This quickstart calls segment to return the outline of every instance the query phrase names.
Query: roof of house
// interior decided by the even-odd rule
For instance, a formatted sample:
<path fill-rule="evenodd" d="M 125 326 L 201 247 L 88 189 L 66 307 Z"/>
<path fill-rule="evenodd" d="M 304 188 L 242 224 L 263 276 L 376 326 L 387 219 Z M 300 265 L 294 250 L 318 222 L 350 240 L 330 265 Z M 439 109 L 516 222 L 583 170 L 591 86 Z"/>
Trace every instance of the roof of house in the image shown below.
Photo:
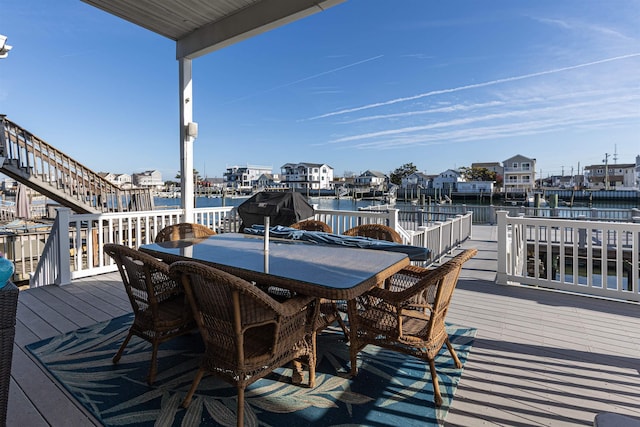
<path fill-rule="evenodd" d="M 363 173 L 359 176 L 372 176 L 382 178 L 386 178 L 386 176 L 384 173 L 377 171 L 372 170 L 368 170 Z"/>

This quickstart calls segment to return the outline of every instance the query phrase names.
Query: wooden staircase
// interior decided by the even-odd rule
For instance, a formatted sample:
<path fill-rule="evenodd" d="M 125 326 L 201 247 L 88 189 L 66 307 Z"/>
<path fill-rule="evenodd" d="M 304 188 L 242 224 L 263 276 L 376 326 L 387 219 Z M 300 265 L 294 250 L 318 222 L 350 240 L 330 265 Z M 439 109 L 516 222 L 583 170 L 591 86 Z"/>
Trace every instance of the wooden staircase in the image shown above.
<path fill-rule="evenodd" d="M 4 115 L 0 115 L 0 172 L 31 188 L 77 213 L 91 213 L 153 210 L 153 198 L 149 189 L 122 189 L 24 129 L 6 118 Z"/>

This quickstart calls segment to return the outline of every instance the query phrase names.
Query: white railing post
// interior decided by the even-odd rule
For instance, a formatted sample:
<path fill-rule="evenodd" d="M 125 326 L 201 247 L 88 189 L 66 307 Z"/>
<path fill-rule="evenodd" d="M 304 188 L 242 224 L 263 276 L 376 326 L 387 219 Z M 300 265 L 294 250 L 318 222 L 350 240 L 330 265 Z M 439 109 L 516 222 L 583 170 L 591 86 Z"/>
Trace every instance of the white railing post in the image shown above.
<path fill-rule="evenodd" d="M 59 273 L 55 282 L 56 285 L 66 285 L 71 283 L 71 273 L 69 243 L 69 225 L 71 209 L 67 208 L 58 208 L 56 219 L 58 223 L 57 245 L 59 256 L 57 259 L 58 263 L 57 269 Z"/>
<path fill-rule="evenodd" d="M 496 283 L 501 284 L 507 284 L 507 249 L 509 244 L 507 240 L 507 211 L 496 211 L 497 221 L 497 266 Z"/>
<path fill-rule="evenodd" d="M 389 226 L 394 229 L 394 230 L 398 228 L 399 209 L 388 209 L 389 215 Z"/>

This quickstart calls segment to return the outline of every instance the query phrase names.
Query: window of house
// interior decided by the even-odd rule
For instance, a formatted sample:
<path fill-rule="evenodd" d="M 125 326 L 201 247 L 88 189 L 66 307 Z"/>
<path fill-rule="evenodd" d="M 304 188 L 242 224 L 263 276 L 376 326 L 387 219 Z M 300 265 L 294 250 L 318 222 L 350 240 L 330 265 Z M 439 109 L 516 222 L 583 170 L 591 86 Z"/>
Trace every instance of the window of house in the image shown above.
<path fill-rule="evenodd" d="M 512 167 L 514 168 L 518 168 L 518 164 L 517 162 L 513 162 Z"/>
<path fill-rule="evenodd" d="M 529 170 L 530 168 L 530 163 L 522 163 L 522 169 L 525 170 Z"/>

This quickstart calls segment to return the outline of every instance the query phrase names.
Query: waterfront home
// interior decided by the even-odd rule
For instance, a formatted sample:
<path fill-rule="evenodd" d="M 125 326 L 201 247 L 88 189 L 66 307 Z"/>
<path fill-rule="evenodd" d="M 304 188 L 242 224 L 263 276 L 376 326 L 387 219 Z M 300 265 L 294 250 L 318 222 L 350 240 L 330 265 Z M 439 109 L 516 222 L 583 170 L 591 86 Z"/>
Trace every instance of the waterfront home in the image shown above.
<path fill-rule="evenodd" d="M 517 195 L 521 196 L 531 192 L 535 189 L 535 175 L 536 159 L 523 156 L 518 154 L 503 161 L 504 169 L 504 174 L 503 181 L 505 196 Z"/>
<path fill-rule="evenodd" d="M 287 163 L 281 166 L 281 182 L 289 188 L 299 190 L 308 190 L 333 189 L 334 171 L 332 167 L 326 164 L 318 163 L 303 163 Z"/>
<path fill-rule="evenodd" d="M 401 184 L 401 188 L 404 189 L 415 190 L 419 188 L 423 189 L 432 188 L 432 183 L 433 177 L 422 172 L 414 172 L 402 178 Z"/>
<path fill-rule="evenodd" d="M 151 188 L 160 189 L 164 184 L 161 172 L 157 170 L 149 170 L 139 173 L 134 173 L 132 176 L 132 181 L 133 185 L 143 188 Z"/>
<path fill-rule="evenodd" d="M 637 179 L 636 170 L 637 164 L 628 163 L 630 164 L 603 164 L 586 166 L 584 169 L 587 187 L 594 190 L 599 190 L 628 189 L 637 188 Z"/>
<path fill-rule="evenodd" d="M 118 174 L 110 172 L 99 172 L 98 175 L 111 183 L 123 188 L 132 186 L 132 176 L 126 173 Z M 160 179 L 161 181 L 161 176 Z"/>
<path fill-rule="evenodd" d="M 355 178 L 355 185 L 359 188 L 366 188 L 371 190 L 380 191 L 385 190 L 385 186 L 388 179 L 384 173 L 377 171 L 368 170 Z"/>
<path fill-rule="evenodd" d="M 447 192 L 451 192 L 456 191 L 457 183 L 464 182 L 464 178 L 460 172 L 453 169 L 449 169 L 445 171 L 438 174 L 433 180 L 433 189 L 443 190 Z"/>
<path fill-rule="evenodd" d="M 237 190 L 244 191 L 251 190 L 254 186 L 257 179 L 264 174 L 272 174 L 272 166 L 247 165 L 245 166 L 232 166 L 228 167 L 223 175 L 223 178 L 226 184 L 226 187 Z"/>
<path fill-rule="evenodd" d="M 284 187 L 281 181 L 279 174 L 263 173 L 255 181 L 254 186 L 258 188 L 269 188 Z"/>

